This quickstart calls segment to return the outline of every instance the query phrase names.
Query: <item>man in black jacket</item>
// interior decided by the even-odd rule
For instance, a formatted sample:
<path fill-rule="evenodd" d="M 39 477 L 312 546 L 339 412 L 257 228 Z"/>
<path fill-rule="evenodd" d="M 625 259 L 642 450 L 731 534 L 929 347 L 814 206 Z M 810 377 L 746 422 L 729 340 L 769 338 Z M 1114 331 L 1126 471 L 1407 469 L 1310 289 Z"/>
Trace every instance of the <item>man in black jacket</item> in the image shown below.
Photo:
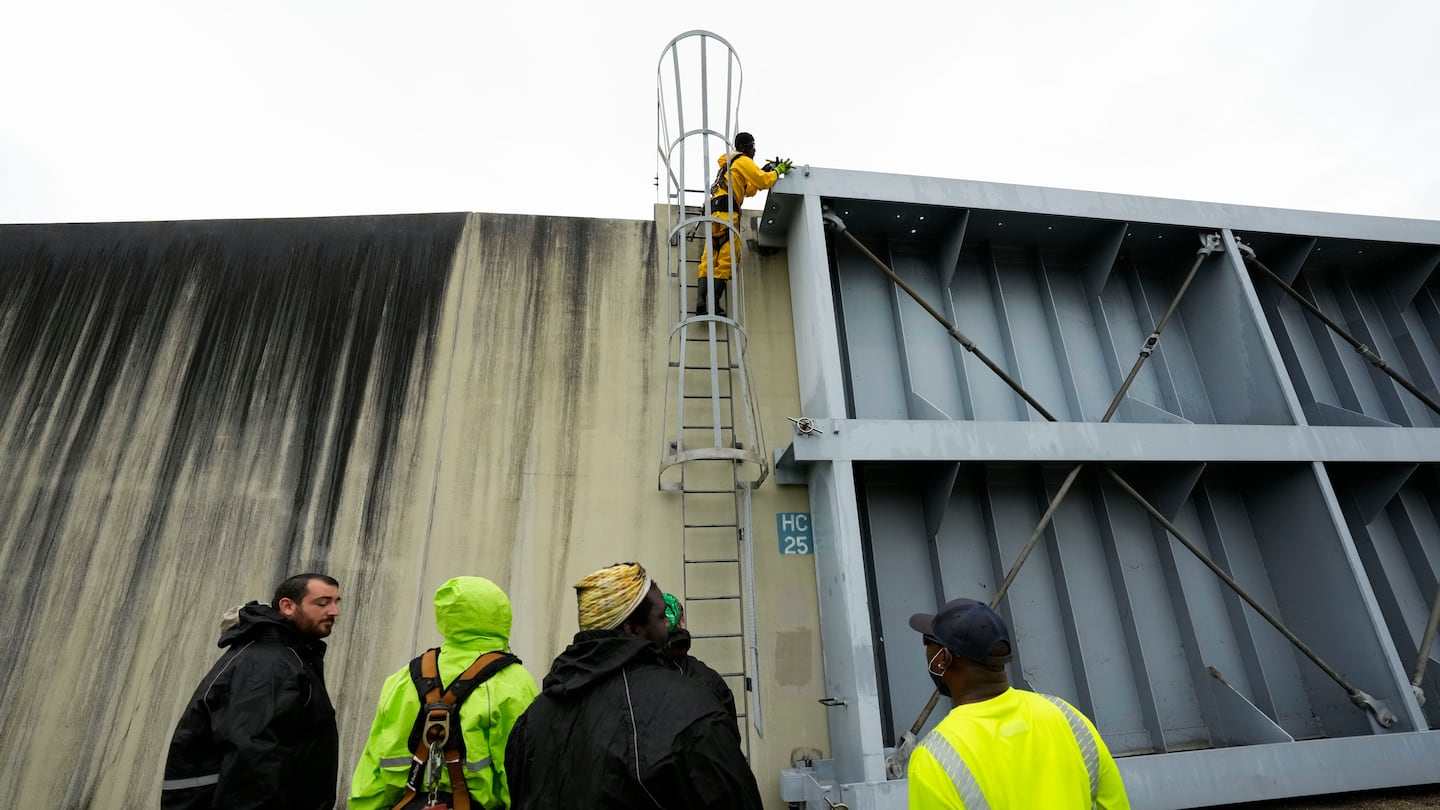
<path fill-rule="evenodd" d="M 222 809 L 317 810 L 334 808 L 338 763 L 338 729 L 323 678 L 324 641 L 338 616 L 339 582 L 324 574 L 306 573 L 289 578 L 277 588 L 272 607 L 252 602 L 240 608 L 234 624 L 223 624 L 219 647 L 228 649 L 200 683 L 181 716 L 170 745 L 161 792 L 162 810 Z"/>
<path fill-rule="evenodd" d="M 708 691 L 674 669 L 664 649 L 668 634 L 663 595 L 640 565 L 625 562 L 593 573 L 576 585 L 580 606 L 580 630 L 569 647 L 556 659 L 538 697 L 513 728 L 506 753 L 513 810 L 663 808 L 667 810 L 759 810 L 762 805 L 755 779 L 742 754 L 736 722 Z"/>

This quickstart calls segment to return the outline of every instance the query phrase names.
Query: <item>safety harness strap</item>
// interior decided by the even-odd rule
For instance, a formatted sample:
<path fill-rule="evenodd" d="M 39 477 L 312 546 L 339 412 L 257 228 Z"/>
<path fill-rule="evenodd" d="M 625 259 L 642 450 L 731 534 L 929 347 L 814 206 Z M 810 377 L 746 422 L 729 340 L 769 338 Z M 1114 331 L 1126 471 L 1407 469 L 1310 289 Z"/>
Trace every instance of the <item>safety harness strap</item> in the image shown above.
<path fill-rule="evenodd" d="M 742 152 L 731 153 L 725 165 L 717 171 L 716 179 L 709 190 L 712 197 L 720 194 L 729 192 L 728 176 L 736 160 L 745 154 Z"/>
<path fill-rule="evenodd" d="M 722 212 L 729 213 L 732 205 L 728 178 L 736 160 L 745 154 L 741 152 L 736 152 L 731 154 L 724 167 L 720 168 L 710 190 L 710 210 L 712 214 Z M 711 250 L 717 254 L 731 239 L 731 228 L 712 222 L 710 241 Z M 737 214 L 741 206 L 735 203 L 734 209 Z"/>
<path fill-rule="evenodd" d="M 454 810 L 470 810 L 471 800 L 464 769 L 465 748 L 463 734 L 457 723 L 458 708 L 476 687 L 504 668 L 520 661 L 514 654 L 498 651 L 482 654 L 443 691 L 438 669 L 439 648 L 432 648 L 411 661 L 410 673 L 422 705 L 410 738 L 410 744 L 414 757 L 405 792 L 394 810 L 407 807 L 424 787 L 422 783 L 432 747 L 438 745 L 444 753 L 445 768 L 449 776 Z"/>

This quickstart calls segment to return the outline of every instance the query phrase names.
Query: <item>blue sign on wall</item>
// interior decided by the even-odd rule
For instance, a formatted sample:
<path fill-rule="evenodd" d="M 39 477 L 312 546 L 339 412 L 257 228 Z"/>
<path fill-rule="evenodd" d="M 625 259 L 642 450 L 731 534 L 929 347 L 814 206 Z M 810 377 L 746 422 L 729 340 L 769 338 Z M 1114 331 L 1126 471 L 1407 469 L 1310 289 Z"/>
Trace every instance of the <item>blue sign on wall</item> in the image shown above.
<path fill-rule="evenodd" d="M 777 532 L 779 543 L 779 554 L 784 555 L 813 555 L 814 546 L 811 531 L 810 513 L 802 512 L 777 512 Z"/>

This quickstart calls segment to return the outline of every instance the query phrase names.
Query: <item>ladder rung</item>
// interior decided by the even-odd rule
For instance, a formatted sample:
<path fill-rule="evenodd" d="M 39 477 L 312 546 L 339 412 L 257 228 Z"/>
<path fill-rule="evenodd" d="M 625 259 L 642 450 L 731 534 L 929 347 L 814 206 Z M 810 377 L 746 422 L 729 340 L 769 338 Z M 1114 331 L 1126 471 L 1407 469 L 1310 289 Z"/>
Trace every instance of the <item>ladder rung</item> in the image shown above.
<path fill-rule="evenodd" d="M 734 494 L 740 491 L 737 489 L 682 489 L 682 494 Z"/>
<path fill-rule="evenodd" d="M 745 676 L 745 672 L 726 672 L 724 673 L 718 673 L 722 678 L 733 677 L 741 677 Z"/>
<path fill-rule="evenodd" d="M 712 524 L 708 523 L 688 524 L 683 524 L 683 528 L 687 529 L 700 528 L 738 528 L 738 524 L 734 523 L 722 523 Z"/>
<path fill-rule="evenodd" d="M 741 595 L 735 595 L 710 596 L 696 597 L 689 597 L 686 601 L 731 601 L 740 599 Z"/>
<path fill-rule="evenodd" d="M 709 343 L 709 337 L 703 337 L 701 338 L 687 338 L 685 342 L 690 342 Z M 716 341 L 718 343 L 729 343 L 728 339 L 717 336 Z"/>
<path fill-rule="evenodd" d="M 713 369 L 717 371 L 724 370 L 734 370 L 739 368 L 738 364 L 717 364 Z M 712 366 L 708 365 L 683 365 L 684 370 L 711 370 Z M 678 361 L 670 361 L 670 368 L 677 368 L 682 367 Z"/>
<path fill-rule="evenodd" d="M 698 634 L 692 634 L 692 639 L 711 639 L 734 638 L 741 638 L 743 634 L 737 633 Z M 693 601 L 697 598 L 692 597 L 686 601 Z"/>
<path fill-rule="evenodd" d="M 686 399 L 731 399 L 732 397 L 727 394 L 722 395 L 718 394 L 713 396 L 709 394 L 688 394 L 683 396 Z"/>
<path fill-rule="evenodd" d="M 710 425 L 683 425 L 681 429 L 690 430 L 711 430 L 716 429 L 716 426 Z M 723 424 L 717 427 L 723 431 L 733 430 L 733 425 L 723 425 Z"/>
<path fill-rule="evenodd" d="M 687 564 L 708 564 L 731 563 L 738 563 L 741 561 L 737 558 L 705 558 L 703 559 L 687 559 L 683 561 Z"/>

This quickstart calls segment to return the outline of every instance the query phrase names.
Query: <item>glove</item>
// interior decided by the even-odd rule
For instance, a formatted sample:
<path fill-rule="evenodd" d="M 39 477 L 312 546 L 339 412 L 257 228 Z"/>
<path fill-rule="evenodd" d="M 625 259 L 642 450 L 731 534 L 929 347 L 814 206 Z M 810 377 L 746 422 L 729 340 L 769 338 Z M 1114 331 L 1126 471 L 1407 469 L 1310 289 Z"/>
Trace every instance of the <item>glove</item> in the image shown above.
<path fill-rule="evenodd" d="M 776 170 L 776 161 L 772 160 L 766 162 L 762 167 L 762 171 L 767 172 L 771 172 Z"/>
<path fill-rule="evenodd" d="M 775 164 L 774 171 L 781 176 L 786 175 L 791 169 L 793 165 L 793 161 L 789 159 L 784 159 Z"/>

